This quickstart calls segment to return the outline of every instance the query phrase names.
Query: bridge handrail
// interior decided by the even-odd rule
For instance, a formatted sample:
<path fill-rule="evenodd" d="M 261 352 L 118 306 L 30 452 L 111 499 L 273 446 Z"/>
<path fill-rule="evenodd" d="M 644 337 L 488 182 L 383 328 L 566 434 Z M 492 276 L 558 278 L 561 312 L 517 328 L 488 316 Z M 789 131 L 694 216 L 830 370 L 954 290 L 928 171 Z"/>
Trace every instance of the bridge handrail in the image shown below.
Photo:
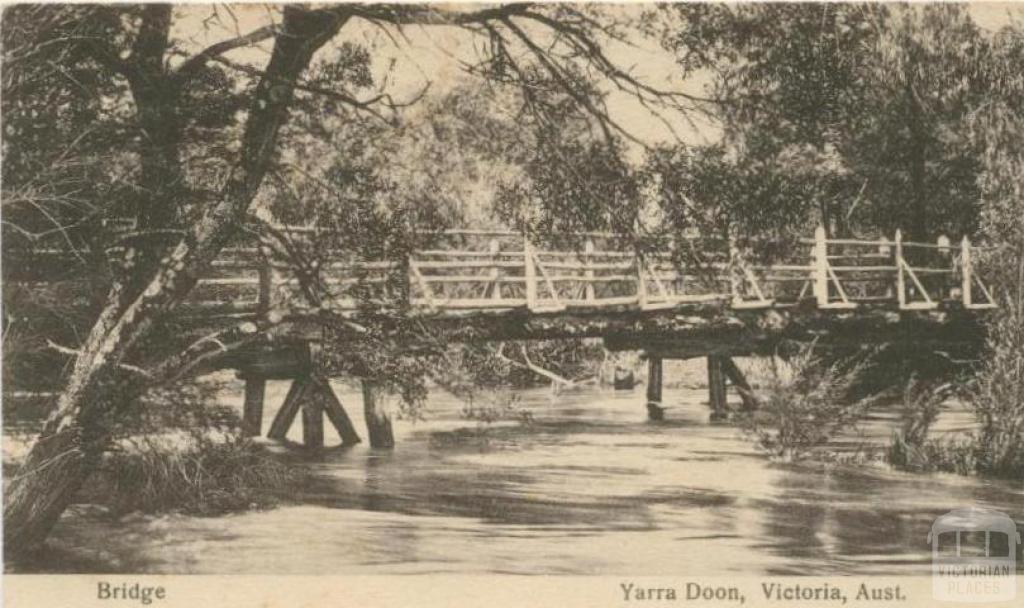
<path fill-rule="evenodd" d="M 607 236 L 625 241 L 635 237 L 623 233 L 593 232 L 568 235 L 580 245 L 568 250 L 538 248 L 527 235 L 505 230 L 448 230 L 443 234 L 487 237 L 486 250 L 455 243 L 414 251 L 407 260 L 315 259 L 309 271 L 328 301 L 341 308 L 357 306 L 350 289 L 361 284 L 389 290 L 404 282 L 407 301 L 431 309 L 524 307 L 534 312 L 579 307 L 597 308 L 628 305 L 651 309 L 713 301 L 728 301 L 733 308 L 764 308 L 795 305 L 809 299 L 822 309 L 852 309 L 862 303 L 892 302 L 901 310 L 930 310 L 954 301 L 968 309 L 994 307 L 992 293 L 977 274 L 973 257 L 994 247 L 973 245 L 967 237 L 955 244 L 942 237 L 932 244 L 904 240 L 898 230 L 892 239 L 828 238 L 820 226 L 812 239 L 794 239 L 810 247 L 807 255 L 802 248 L 791 248 L 773 262 L 759 261 L 750 253 L 759 241 L 744 244 L 720 237 L 700 238 L 685 235 L 661 241 L 670 249 L 638 253 L 626 242 L 598 243 Z M 190 303 L 206 310 L 219 304 L 225 311 L 268 310 L 303 284 L 294 264 L 269 252 L 267 241 L 249 246 L 229 246 L 202 279 Z M 321 233 L 317 227 L 284 225 L 274 229 L 300 235 Z M 681 244 L 697 256 L 679 258 Z"/>

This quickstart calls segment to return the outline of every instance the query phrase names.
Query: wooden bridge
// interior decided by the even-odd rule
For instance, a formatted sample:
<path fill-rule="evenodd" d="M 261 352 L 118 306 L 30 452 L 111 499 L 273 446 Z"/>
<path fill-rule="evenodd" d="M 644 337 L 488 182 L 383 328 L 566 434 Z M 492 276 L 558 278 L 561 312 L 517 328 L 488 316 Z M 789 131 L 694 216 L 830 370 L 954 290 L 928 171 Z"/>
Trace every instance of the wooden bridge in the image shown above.
<path fill-rule="evenodd" d="M 602 337 L 609 348 L 644 350 L 648 356 L 647 407 L 651 419 L 662 419 L 662 359 L 707 356 L 709 397 L 713 417 L 724 417 L 727 381 L 740 386 L 747 384 L 729 356 L 768 350 L 780 337 L 811 338 L 840 332 L 855 342 L 903 341 L 909 345 L 933 342 L 947 349 L 951 341 L 980 338 L 973 311 L 994 307 L 992 292 L 976 271 L 974 260 L 984 251 L 965 238 L 955 244 L 942 237 L 934 243 L 907 242 L 898 231 L 891 239 L 829 239 L 821 227 L 808 237 L 785 243 L 758 242 L 741 244 L 729 240 L 692 237 L 646 242 L 608 233 L 574 234 L 539 245 L 521 234 L 498 231 L 449 231 L 397 259 L 360 260 L 323 244 L 331 240 L 315 228 L 276 227 L 260 246 L 228 249 L 198 285 L 185 313 L 207 319 L 268 315 L 306 305 L 354 315 L 368 302 L 408 302 L 410 314 L 447 325 L 449 339 L 475 340 L 585 336 Z M 346 443 L 359 439 L 326 382 L 296 369 L 294 362 L 309 359 L 305 350 L 287 355 L 284 376 L 297 378 L 268 435 L 281 439 L 301 409 L 306 444 L 322 444 L 321 411 L 325 411 Z M 265 381 L 276 374 L 257 357 L 239 367 L 247 381 L 245 418 L 252 434 L 260 434 Z M 371 445 L 390 445 L 390 422 L 380 410 L 373 387 L 365 386 L 364 402 Z"/>
<path fill-rule="evenodd" d="M 974 264 L 985 251 L 965 238 L 955 243 L 940 237 L 935 243 L 907 242 L 897 231 L 891 239 L 832 239 L 820 228 L 806 238 L 782 242 L 737 242 L 726 239 L 683 237 L 657 240 L 605 233 L 573 234 L 537 244 L 521 234 L 499 231 L 451 231 L 423 238 L 426 244 L 397 255 L 359 255 L 350 248 L 331 245 L 338 238 L 312 227 L 269 226 L 251 243 L 226 248 L 198 283 L 180 309 L 180 317 L 202 327 L 255 319 L 276 323 L 285 310 L 328 311 L 355 318 L 368 307 L 403 305 L 402 312 L 443 326 L 449 340 L 497 340 L 600 336 L 612 350 L 643 350 L 648 357 L 647 408 L 651 419 L 661 419 L 662 359 L 708 357 L 709 402 L 715 418 L 724 415 L 726 379 L 742 387 L 745 383 L 729 356 L 769 352 L 783 338 L 816 339 L 842 335 L 849 343 L 890 342 L 947 348 L 956 341 L 980 342 L 977 311 L 994 307 L 993 294 Z M 268 379 L 293 379 L 293 385 L 268 434 L 281 440 L 301 410 L 306 445 L 323 445 L 323 415 L 333 423 L 345 444 L 360 440 L 326 378 L 317 376 L 310 362 L 310 346 L 321 340 L 320 327 L 304 328 L 296 324 L 286 340 L 242 353 L 228 362 L 246 381 L 244 423 L 250 434 L 261 434 L 265 386 Z M 372 446 L 391 445 L 390 421 L 379 405 L 379 390 L 364 383 L 364 407 Z M 131 235 L 124 236 L 121 247 L 131 247 Z"/>

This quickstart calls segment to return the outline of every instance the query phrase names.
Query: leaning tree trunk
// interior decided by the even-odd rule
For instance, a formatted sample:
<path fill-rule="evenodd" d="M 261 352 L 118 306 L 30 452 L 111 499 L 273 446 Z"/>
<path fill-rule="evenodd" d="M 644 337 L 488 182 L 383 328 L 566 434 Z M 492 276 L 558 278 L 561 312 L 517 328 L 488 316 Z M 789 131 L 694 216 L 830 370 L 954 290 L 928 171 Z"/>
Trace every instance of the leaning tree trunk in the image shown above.
<path fill-rule="evenodd" d="M 109 420 L 131 404 L 146 384 L 136 374 L 121 367 L 133 344 L 144 335 L 158 317 L 172 310 L 195 284 L 197 278 L 239 226 L 263 178 L 274 149 L 280 127 L 285 121 L 297 78 L 306 69 L 314 52 L 336 33 L 346 18 L 300 8 L 286 7 L 281 32 L 276 36 L 272 56 L 256 90 L 243 138 L 241 158 L 224 188 L 221 201 L 209 209 L 174 248 L 151 278 L 143 282 L 145 289 L 125 307 L 119 297 L 111 297 L 80 351 L 56 409 L 26 457 L 25 462 L 8 484 L 4 504 L 5 547 L 12 556 L 27 552 L 39 546 L 93 469 L 109 439 Z"/>

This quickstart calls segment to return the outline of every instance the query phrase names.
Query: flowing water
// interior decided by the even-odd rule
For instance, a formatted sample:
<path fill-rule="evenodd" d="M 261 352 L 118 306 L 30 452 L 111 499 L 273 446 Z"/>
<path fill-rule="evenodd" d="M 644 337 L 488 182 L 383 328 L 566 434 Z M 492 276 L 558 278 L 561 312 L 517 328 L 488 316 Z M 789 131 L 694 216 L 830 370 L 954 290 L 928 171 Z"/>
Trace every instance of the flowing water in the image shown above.
<path fill-rule="evenodd" d="M 553 397 L 547 389 L 518 391 L 519 408 L 532 414 L 531 422 L 476 423 L 459 414 L 463 404 L 440 392 L 432 393 L 425 421 L 396 421 L 397 449 L 388 452 L 362 446 L 331 450 L 305 462 L 314 475 L 305 491 L 273 509 L 212 517 L 132 515 L 115 520 L 75 507 L 57 525 L 46 570 L 87 572 L 335 574 L 462 573 L 693 575 L 760 574 L 910 574 L 927 572 L 931 562 L 925 536 L 934 517 L 961 505 L 987 506 L 1024 519 L 1024 483 L 896 472 L 881 464 L 836 465 L 771 463 L 733 425 L 707 422 L 706 390 L 695 388 L 666 389 L 667 422 L 647 423 L 641 386 L 632 392 L 590 388 Z M 895 423 L 892 413 L 881 412 L 834 446 L 842 451 L 887 443 Z M 944 431 L 963 429 L 971 419 L 965 412 L 952 411 L 940 419 Z M 285 383 L 270 383 L 267 399 L 267 421 L 285 395 Z M 358 425 L 360 396 L 338 384 L 340 396 Z M 328 442 L 337 440 L 328 427 Z"/>

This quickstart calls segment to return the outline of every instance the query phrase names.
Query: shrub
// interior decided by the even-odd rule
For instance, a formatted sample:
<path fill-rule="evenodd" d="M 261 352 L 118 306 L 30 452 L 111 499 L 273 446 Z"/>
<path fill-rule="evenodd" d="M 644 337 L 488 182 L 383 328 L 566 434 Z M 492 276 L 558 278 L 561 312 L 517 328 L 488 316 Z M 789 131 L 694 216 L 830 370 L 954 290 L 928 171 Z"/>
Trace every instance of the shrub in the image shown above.
<path fill-rule="evenodd" d="M 271 456 L 250 440 L 237 434 L 208 435 L 170 433 L 157 436 L 143 436 L 122 441 L 105 458 L 86 497 L 109 507 L 115 514 L 134 511 L 151 512 L 174 510 L 203 515 L 213 515 L 229 511 L 271 506 L 284 491 L 296 487 L 301 479 L 298 469 Z"/>
<path fill-rule="evenodd" d="M 1024 256 L 1016 262 L 1020 273 L 1011 279 L 1016 285 L 1015 293 L 1007 293 L 1001 300 L 999 309 L 994 311 L 989 321 L 985 355 L 974 381 L 968 385 L 967 400 L 972 407 L 979 423 L 977 439 L 979 473 L 1024 478 L 1024 294 Z"/>
<path fill-rule="evenodd" d="M 152 512 L 175 510 L 198 514 L 215 514 L 227 511 L 270 506 L 286 490 L 296 488 L 303 478 L 300 469 L 278 459 L 242 435 L 240 421 L 233 409 L 215 404 L 217 384 L 206 381 L 150 391 L 128 415 L 120 417 L 114 428 L 113 439 L 93 480 L 81 494 L 84 500 L 105 505 L 116 513 L 135 511 Z"/>
<path fill-rule="evenodd" d="M 889 462 L 896 466 L 911 468 L 929 468 L 928 456 L 936 447 L 935 442 L 928 442 L 928 435 L 932 425 L 941 411 L 942 404 L 952 391 L 952 385 L 921 381 L 915 376 L 908 381 L 903 391 L 900 410 L 901 428 L 894 432 L 889 452 Z"/>
<path fill-rule="evenodd" d="M 868 360 L 862 355 L 825 364 L 814 352 L 815 343 L 800 346 L 785 365 L 776 357 L 771 358 L 766 370 L 760 374 L 758 395 L 761 405 L 760 409 L 740 414 L 739 421 L 744 431 L 756 437 L 759 446 L 775 457 L 788 461 L 806 456 L 809 451 L 824 444 L 839 432 L 853 427 L 871 405 L 872 398 L 850 399 L 850 389 L 865 367 Z"/>

